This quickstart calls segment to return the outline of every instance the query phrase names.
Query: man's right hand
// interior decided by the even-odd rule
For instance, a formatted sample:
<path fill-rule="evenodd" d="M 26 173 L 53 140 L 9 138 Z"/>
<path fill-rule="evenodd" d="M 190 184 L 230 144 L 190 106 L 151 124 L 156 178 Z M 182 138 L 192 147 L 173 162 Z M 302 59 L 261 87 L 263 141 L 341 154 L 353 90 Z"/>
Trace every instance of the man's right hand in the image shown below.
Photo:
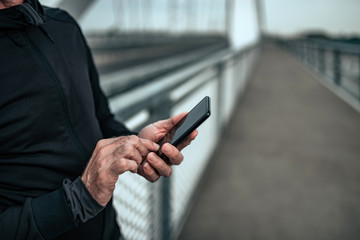
<path fill-rule="evenodd" d="M 101 140 L 98 142 L 90 160 L 81 178 L 83 182 L 92 196 L 100 205 L 105 206 L 110 201 L 119 175 L 127 171 L 130 171 L 136 173 L 139 166 L 150 151 L 156 152 L 159 148 L 157 144 L 149 140 L 140 138 L 134 135 L 130 136 L 123 136 L 115 138 Z"/>

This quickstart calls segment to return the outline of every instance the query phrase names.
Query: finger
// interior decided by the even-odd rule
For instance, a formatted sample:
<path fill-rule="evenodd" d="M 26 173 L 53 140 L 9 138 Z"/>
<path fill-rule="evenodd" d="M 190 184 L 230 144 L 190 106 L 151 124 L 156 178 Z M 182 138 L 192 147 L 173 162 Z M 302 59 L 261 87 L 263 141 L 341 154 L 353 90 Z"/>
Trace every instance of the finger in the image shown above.
<path fill-rule="evenodd" d="M 142 142 L 139 137 L 138 137 L 134 135 L 130 135 L 132 136 L 128 136 L 129 143 L 133 145 L 139 152 L 144 158 L 146 157 L 148 153 L 148 149 L 147 148 Z"/>
<path fill-rule="evenodd" d="M 143 157 L 137 149 L 136 147 L 129 143 L 127 143 L 118 148 L 117 149 L 117 154 L 118 158 L 122 157 L 123 156 L 131 160 L 135 161 L 138 165 L 139 166 L 143 160 Z"/>
<path fill-rule="evenodd" d="M 198 131 L 196 130 L 192 132 L 185 140 L 180 143 L 177 147 L 180 151 L 190 144 L 196 137 L 198 135 Z"/>
<path fill-rule="evenodd" d="M 149 181 L 153 182 L 157 181 L 160 177 L 160 176 L 156 170 L 145 160 L 143 164 L 140 166 L 138 170 L 139 174 L 146 178 Z"/>
<path fill-rule="evenodd" d="M 162 146 L 162 150 L 163 154 L 165 154 L 169 159 L 169 164 L 172 165 L 179 165 L 182 161 L 184 157 L 183 156 L 179 150 L 174 146 L 168 143 L 167 143 Z"/>
<path fill-rule="evenodd" d="M 159 150 L 160 146 L 156 143 L 150 140 L 141 138 L 140 139 L 142 143 L 148 150 L 148 151 L 152 151 L 155 152 Z"/>
<path fill-rule="evenodd" d="M 127 171 L 132 171 L 130 172 L 136 173 L 138 168 L 138 164 L 134 161 L 126 158 L 119 158 L 121 159 L 116 159 L 112 162 L 111 167 L 111 172 L 115 175 L 119 175 Z"/>
<path fill-rule="evenodd" d="M 149 153 L 147 157 L 148 162 L 149 162 L 154 169 L 162 176 L 168 177 L 171 175 L 172 171 L 171 167 L 167 164 L 165 163 L 163 159 L 162 159 L 154 153 Z"/>

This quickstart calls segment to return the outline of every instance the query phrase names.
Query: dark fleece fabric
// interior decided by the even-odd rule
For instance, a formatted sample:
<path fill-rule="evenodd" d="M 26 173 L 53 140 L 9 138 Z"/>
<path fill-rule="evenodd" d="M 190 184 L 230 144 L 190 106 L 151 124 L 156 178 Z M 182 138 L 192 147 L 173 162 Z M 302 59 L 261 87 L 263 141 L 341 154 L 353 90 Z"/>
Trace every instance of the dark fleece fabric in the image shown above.
<path fill-rule="evenodd" d="M 42 7 L 37 0 L 27 0 L 24 4 L 0 10 L 0 239 L 117 239 L 122 238 L 116 220 L 116 215 L 111 203 L 104 208 L 93 199 L 79 177 L 86 166 L 98 140 L 109 137 L 132 134 L 124 125 L 116 121 L 109 110 L 107 100 L 99 86 L 98 76 L 87 44 L 76 22 L 63 10 Z"/>

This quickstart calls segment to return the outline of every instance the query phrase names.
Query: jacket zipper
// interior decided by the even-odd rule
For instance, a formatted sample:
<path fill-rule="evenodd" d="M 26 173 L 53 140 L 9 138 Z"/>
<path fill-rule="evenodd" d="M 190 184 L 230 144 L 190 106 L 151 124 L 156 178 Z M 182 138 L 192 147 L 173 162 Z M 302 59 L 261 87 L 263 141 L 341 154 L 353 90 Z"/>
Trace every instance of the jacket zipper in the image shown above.
<path fill-rule="evenodd" d="M 52 68 L 45 58 L 35 46 L 32 42 L 31 40 L 25 32 L 23 32 L 23 34 L 30 47 L 30 48 L 33 52 L 40 60 L 45 68 L 49 76 L 52 80 L 55 86 L 58 97 L 59 100 L 62 106 L 63 114 L 65 120 L 65 124 L 67 132 L 70 137 L 80 150 L 84 156 L 88 157 L 88 153 L 85 149 L 80 143 L 76 137 L 72 129 L 70 122 L 70 120 L 64 94 L 61 86 L 59 81 L 56 76 L 53 69 Z"/>

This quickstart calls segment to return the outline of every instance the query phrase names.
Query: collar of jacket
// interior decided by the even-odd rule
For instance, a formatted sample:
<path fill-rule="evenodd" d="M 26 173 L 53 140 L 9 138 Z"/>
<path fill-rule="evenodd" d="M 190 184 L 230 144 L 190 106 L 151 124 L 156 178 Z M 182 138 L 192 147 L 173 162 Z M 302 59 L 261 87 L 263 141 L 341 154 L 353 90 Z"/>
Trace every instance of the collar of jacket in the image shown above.
<path fill-rule="evenodd" d="M 0 10 L 0 28 L 7 29 L 16 29 L 23 28 L 29 26 L 39 26 L 43 24 L 46 18 L 45 15 L 44 10 L 38 0 L 25 0 L 23 4 Z"/>

